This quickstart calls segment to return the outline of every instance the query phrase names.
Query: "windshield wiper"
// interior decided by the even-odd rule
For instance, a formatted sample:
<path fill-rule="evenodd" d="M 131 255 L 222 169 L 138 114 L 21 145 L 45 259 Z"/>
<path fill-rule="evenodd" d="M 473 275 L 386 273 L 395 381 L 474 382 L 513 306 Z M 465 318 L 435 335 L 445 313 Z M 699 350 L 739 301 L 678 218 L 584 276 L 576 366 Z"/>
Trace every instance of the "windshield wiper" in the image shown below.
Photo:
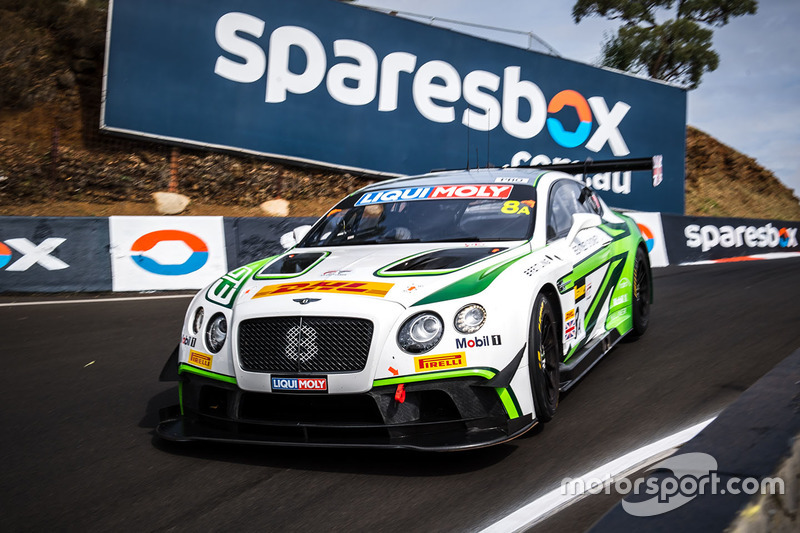
<path fill-rule="evenodd" d="M 347 245 L 361 245 L 384 244 L 393 244 L 414 243 L 418 243 L 422 241 L 419 239 L 406 239 L 386 238 L 379 239 L 349 240 L 342 244 Z"/>
<path fill-rule="evenodd" d="M 468 237 L 459 237 L 447 239 L 437 239 L 428 242 L 439 242 L 443 243 L 450 242 L 483 242 L 487 239 L 482 239 L 476 236 L 472 236 Z M 495 239 L 490 239 L 493 240 Z"/>

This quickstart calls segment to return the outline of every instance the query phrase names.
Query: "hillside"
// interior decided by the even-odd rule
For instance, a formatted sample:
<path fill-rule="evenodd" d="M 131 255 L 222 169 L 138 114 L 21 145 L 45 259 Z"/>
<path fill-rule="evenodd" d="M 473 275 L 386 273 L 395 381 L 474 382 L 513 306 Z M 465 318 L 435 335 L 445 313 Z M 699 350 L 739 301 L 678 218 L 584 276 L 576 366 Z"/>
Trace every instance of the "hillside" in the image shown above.
<path fill-rule="evenodd" d="M 98 129 L 107 1 L 103 0 L 2 0 L 0 8 L 0 108 L 0 215 L 106 216 L 120 214 L 144 215 L 155 214 L 150 194 L 167 188 L 172 178 L 180 191 L 193 199 L 185 215 L 259 216 L 258 204 L 278 196 L 292 201 L 291 216 L 318 215 L 343 195 L 367 183 L 369 176 L 292 166 L 253 157 L 243 157 L 190 149 L 174 150 L 169 146 L 100 134 Z M 691 126 L 687 131 L 686 214 L 800 220 L 800 202 L 774 175 L 751 158 L 726 146 Z"/>
<path fill-rule="evenodd" d="M 708 216 L 727 216 L 792 220 L 800 220 L 800 202 L 790 189 L 781 183 L 773 173 L 760 165 L 753 159 L 723 144 L 704 132 L 689 126 L 687 132 L 686 191 L 686 214 Z"/>

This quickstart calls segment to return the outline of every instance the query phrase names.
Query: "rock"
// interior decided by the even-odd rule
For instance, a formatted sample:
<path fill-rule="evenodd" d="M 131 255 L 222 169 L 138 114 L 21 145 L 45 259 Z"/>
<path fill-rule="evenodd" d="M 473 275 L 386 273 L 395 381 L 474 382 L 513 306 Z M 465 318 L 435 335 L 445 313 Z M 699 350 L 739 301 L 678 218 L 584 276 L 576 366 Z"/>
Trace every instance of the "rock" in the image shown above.
<path fill-rule="evenodd" d="M 90 60 L 95 58 L 95 54 L 93 52 L 90 48 L 86 46 L 82 46 L 74 51 L 74 57 L 80 59 L 90 59 Z"/>
<path fill-rule="evenodd" d="M 178 214 L 184 211 L 190 202 L 189 198 L 179 193 L 163 192 L 156 192 L 152 194 L 156 204 L 156 209 L 160 214 L 169 215 Z"/>
<path fill-rule="evenodd" d="M 80 74 L 84 74 L 96 71 L 96 66 L 95 62 L 87 59 L 76 59 L 72 64 L 72 68 L 76 73 Z"/>
<path fill-rule="evenodd" d="M 95 76 L 91 75 L 83 74 L 76 74 L 76 81 L 79 85 L 86 86 L 91 86 L 95 81 Z"/>
<path fill-rule="evenodd" d="M 57 82 L 60 87 L 65 88 L 73 88 L 77 83 L 75 75 L 72 71 L 67 70 L 60 74 L 57 78 Z"/>
<path fill-rule="evenodd" d="M 262 203 L 260 206 L 261 210 L 268 216 L 279 217 L 289 217 L 289 201 L 282 199 L 273 199 Z"/>

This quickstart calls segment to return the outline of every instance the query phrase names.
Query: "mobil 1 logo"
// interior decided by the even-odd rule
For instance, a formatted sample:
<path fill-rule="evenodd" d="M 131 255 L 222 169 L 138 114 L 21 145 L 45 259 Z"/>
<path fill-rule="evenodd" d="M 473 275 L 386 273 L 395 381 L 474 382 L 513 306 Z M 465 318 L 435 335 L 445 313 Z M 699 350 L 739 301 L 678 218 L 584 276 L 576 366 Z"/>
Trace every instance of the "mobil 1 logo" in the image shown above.
<path fill-rule="evenodd" d="M 498 346 L 502 345 L 501 336 L 499 335 L 485 335 L 480 337 L 456 339 L 456 349 L 475 348 L 481 348 L 489 346 Z"/>

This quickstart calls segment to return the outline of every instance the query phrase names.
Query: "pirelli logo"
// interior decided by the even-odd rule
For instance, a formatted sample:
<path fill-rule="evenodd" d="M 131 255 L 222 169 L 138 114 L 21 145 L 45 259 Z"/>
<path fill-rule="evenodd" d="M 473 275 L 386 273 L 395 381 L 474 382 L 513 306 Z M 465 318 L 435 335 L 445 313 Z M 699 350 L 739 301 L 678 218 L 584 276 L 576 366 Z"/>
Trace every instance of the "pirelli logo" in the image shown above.
<path fill-rule="evenodd" d="M 210 370 L 212 366 L 213 356 L 205 354 L 191 350 L 190 353 L 189 360 L 188 362 L 193 365 Z"/>
<path fill-rule="evenodd" d="M 416 372 L 443 370 L 462 367 L 466 367 L 466 358 L 464 352 L 416 357 L 414 359 Z"/>
<path fill-rule="evenodd" d="M 304 293 L 327 293 L 356 294 L 377 297 L 384 297 L 394 285 L 390 283 L 372 282 L 326 281 L 310 281 L 306 282 L 287 283 L 272 285 L 268 285 L 261 288 L 253 297 L 253 299 L 271 296 Z"/>

